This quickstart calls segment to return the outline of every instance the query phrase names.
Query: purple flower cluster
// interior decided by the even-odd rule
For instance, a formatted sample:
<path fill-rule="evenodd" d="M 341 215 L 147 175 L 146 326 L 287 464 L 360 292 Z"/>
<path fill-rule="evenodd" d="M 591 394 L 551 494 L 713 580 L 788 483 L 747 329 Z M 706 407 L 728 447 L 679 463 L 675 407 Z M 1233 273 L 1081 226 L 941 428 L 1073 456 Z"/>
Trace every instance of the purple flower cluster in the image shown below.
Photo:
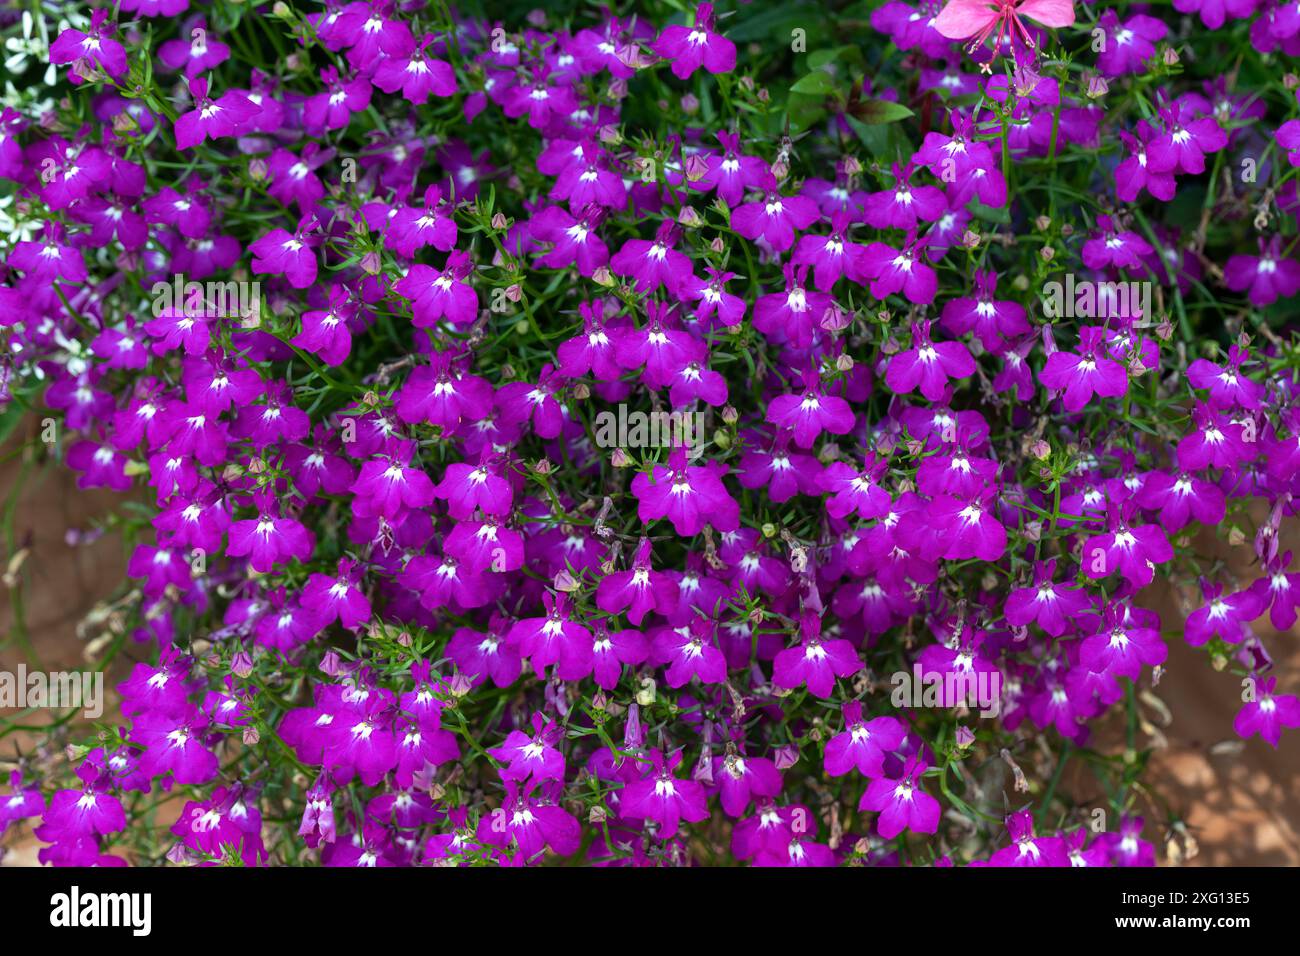
<path fill-rule="evenodd" d="M 1093 78 L 1077 83 L 1028 51 L 1016 32 L 969 57 L 935 26 L 936 6 L 888 2 L 871 14 L 873 51 L 891 41 L 921 64 L 909 102 L 922 112 L 918 145 L 860 117 L 901 103 L 857 75 L 805 142 L 776 131 L 770 95 L 726 31 L 742 21 L 701 4 L 678 24 L 604 13 L 573 29 L 442 19 L 434 5 L 353 0 L 302 17 L 278 6 L 262 22 L 294 44 L 290 61 L 246 62 L 247 32 L 179 1 L 140 0 L 63 31 L 49 48 L 80 108 L 0 116 L 0 167 L 34 226 L 2 258 L 3 391 L 54 409 L 80 486 L 135 493 L 143 504 L 131 528 L 129 642 L 137 662 L 120 685 L 121 721 L 57 780 L 14 775 L 0 823 L 35 817 L 45 863 L 120 863 L 108 849 L 130 843 L 129 793 L 185 793 L 168 861 L 267 863 L 266 791 L 302 817 L 282 858 L 343 866 L 539 862 L 547 853 L 600 865 L 684 864 L 694 832 L 724 833 L 721 855 L 757 865 L 1153 865 L 1140 816 L 1116 813 L 1117 829 L 1094 836 L 1080 818 L 1017 803 L 976 853 L 942 833 L 946 810 L 976 818 L 975 754 L 1028 762 L 1028 738 L 1092 747 L 1102 717 L 1160 679 L 1176 629 L 1143 599 L 1156 579 L 1182 582 L 1186 639 L 1249 685 L 1235 731 L 1277 745 L 1283 728 L 1300 726 L 1300 700 L 1280 693 L 1255 622 L 1296 623 L 1300 581 L 1281 539 L 1300 492 L 1300 382 L 1294 350 L 1261 319 L 1257 342 L 1237 318 L 1220 350 L 1186 316 L 1209 282 L 1255 311 L 1300 292 L 1300 268 L 1277 213 L 1300 210 L 1292 177 L 1266 199 L 1257 244 L 1216 264 L 1199 237 L 1157 221 L 1158 211 L 1262 141 L 1265 102 L 1220 80 L 1178 84 L 1162 19 L 1105 11 Z M 1249 40 L 1263 54 L 1300 38 L 1295 5 L 1176 1 L 1209 29 L 1258 13 Z M 1132 281 L 1160 287 L 1158 303 L 1103 298 L 1074 322 L 1027 290 L 1061 270 L 1110 292 Z M 1255 524 L 1249 581 L 1195 555 L 1190 530 Z M 598 442 L 598 415 L 625 409 L 702 426 L 665 442 Z M 886 674 L 917 669 L 949 679 L 935 704 L 891 703 Z M 1053 163 L 1106 150 L 1089 199 L 1051 179 Z M 1300 167 L 1300 118 L 1275 130 L 1290 165 Z M 968 679 L 992 685 L 996 718 L 973 722 L 983 699 L 960 689 Z M 1107 83 L 1132 90 L 1142 110 L 1106 109 Z"/>

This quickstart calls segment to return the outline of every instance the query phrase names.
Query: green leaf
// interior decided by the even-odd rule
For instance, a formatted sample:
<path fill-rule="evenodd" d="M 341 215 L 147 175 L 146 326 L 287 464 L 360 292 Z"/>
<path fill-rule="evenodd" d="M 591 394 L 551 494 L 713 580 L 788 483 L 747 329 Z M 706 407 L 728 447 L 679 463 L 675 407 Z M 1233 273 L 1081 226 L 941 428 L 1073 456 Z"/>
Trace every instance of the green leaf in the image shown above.
<path fill-rule="evenodd" d="M 892 123 L 905 119 L 914 115 L 912 111 L 907 107 L 892 101 L 877 99 L 858 101 L 851 108 L 853 118 L 866 125 L 878 125 Z"/>
<path fill-rule="evenodd" d="M 822 48 L 808 54 L 807 63 L 810 70 L 822 70 L 829 64 L 838 61 L 849 62 L 859 65 L 863 62 L 861 49 L 853 44 L 828 49 Z"/>
<path fill-rule="evenodd" d="M 819 70 L 803 76 L 791 86 L 791 92 L 803 94 L 817 94 L 824 95 L 832 92 L 836 89 L 834 78 L 827 72 Z"/>
<path fill-rule="evenodd" d="M 972 212 L 978 218 L 986 221 L 1005 225 L 1010 223 L 1010 215 L 1007 207 L 996 208 L 987 206 L 977 200 L 973 204 Z"/>

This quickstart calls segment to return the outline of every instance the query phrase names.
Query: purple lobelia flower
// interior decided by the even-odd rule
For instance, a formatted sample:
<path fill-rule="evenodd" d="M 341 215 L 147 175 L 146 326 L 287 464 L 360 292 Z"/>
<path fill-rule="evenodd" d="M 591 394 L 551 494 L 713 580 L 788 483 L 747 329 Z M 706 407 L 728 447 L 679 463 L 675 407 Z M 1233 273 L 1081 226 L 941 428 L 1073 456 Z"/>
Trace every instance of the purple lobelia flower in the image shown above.
<path fill-rule="evenodd" d="M 704 685 L 723 683 L 726 678 L 727 668 L 726 659 L 717 646 L 716 628 L 706 617 L 695 617 L 685 626 L 660 628 L 653 640 L 650 657 L 655 666 L 667 666 L 665 678 L 669 688 L 683 687 L 696 677 Z"/>
<path fill-rule="evenodd" d="M 532 796 L 537 784 L 533 783 L 522 786 L 511 780 L 506 782 L 506 794 L 501 807 L 480 819 L 476 832 L 477 839 L 485 845 L 505 848 L 512 845 L 517 847 L 522 862 L 533 862 L 547 849 L 561 856 L 569 856 L 577 851 L 581 843 L 581 828 L 577 820 L 559 805 Z"/>
<path fill-rule="evenodd" d="M 822 698 L 830 696 L 837 677 L 848 677 L 862 669 L 862 662 L 852 644 L 845 639 L 822 639 L 820 618 L 812 614 L 805 614 L 800 622 L 801 642 L 798 646 L 786 649 L 777 654 L 773 666 L 773 682 L 776 686 L 791 689 L 806 685 L 809 693 Z"/>
<path fill-rule="evenodd" d="M 562 269 L 575 263 L 581 276 L 589 277 L 611 261 L 607 247 L 596 231 L 605 216 L 605 208 L 595 203 L 589 203 L 580 209 L 576 217 L 560 206 L 548 206 L 535 216 L 530 223 L 531 233 L 536 239 L 549 244 L 551 248 L 537 259 L 537 264 L 545 268 Z M 674 282 L 679 281 L 679 277 L 675 276 L 669 279 Z"/>
<path fill-rule="evenodd" d="M 1053 583 L 1057 559 L 1051 559 L 1045 562 L 1036 562 L 1034 570 L 1035 578 L 1033 586 L 1014 590 L 1008 596 L 1004 610 L 1007 622 L 1015 626 L 1025 626 L 1032 622 L 1038 624 L 1050 636 L 1059 637 L 1072 627 L 1076 618 L 1091 606 L 1092 602 L 1082 590 Z"/>
<path fill-rule="evenodd" d="M 304 562 L 310 558 L 315 546 L 315 534 L 295 519 L 283 516 L 279 502 L 267 492 L 259 492 L 253 498 L 259 517 L 232 522 L 230 527 L 227 555 L 233 557 L 248 556 L 250 567 L 261 573 L 269 573 L 276 564 L 292 559 Z"/>
<path fill-rule="evenodd" d="M 1143 626 L 1140 620 L 1129 616 L 1127 606 L 1115 604 L 1106 607 L 1101 617 L 1098 631 L 1083 641 L 1080 647 L 1080 663 L 1094 673 L 1117 677 L 1125 677 L 1137 682 L 1143 666 L 1154 667 L 1164 662 L 1167 656 L 1167 648 L 1156 628 Z"/>
<path fill-rule="evenodd" d="M 787 264 L 784 268 L 787 289 L 760 296 L 754 306 L 753 326 L 774 342 L 790 344 L 797 348 L 806 348 L 812 344 L 821 322 L 832 302 L 831 295 L 807 290 L 807 267 Z"/>
<path fill-rule="evenodd" d="M 686 449 L 678 445 L 670 454 L 668 466 L 654 465 L 650 474 L 638 473 L 631 483 L 632 492 L 638 501 L 638 516 L 644 522 L 660 519 L 669 520 L 678 535 L 689 537 L 699 533 L 706 524 L 721 532 L 734 531 L 739 527 L 739 507 L 721 482 L 729 467 L 712 460 L 701 466 L 688 465 Z"/>
<path fill-rule="evenodd" d="M 427 34 L 404 51 L 399 47 L 390 47 L 371 79 L 375 86 L 388 93 L 400 91 L 405 99 L 414 104 L 424 104 L 431 95 L 441 98 L 451 97 L 457 92 L 458 86 L 453 69 L 447 62 L 428 55 L 428 48 L 441 40 L 436 34 Z"/>
<path fill-rule="evenodd" d="M 1081 254 L 1084 264 L 1093 269 L 1101 269 L 1112 266 L 1118 269 L 1143 269 L 1141 258 L 1153 252 L 1151 246 L 1137 233 L 1124 229 L 1109 216 L 1100 214 L 1097 219 L 1097 232 L 1089 237 L 1084 243 Z"/>
<path fill-rule="evenodd" d="M 1279 742 L 1282 728 L 1300 728 L 1300 699 L 1292 695 L 1274 695 L 1277 677 L 1260 678 L 1256 677 L 1255 699 L 1245 703 L 1234 720 L 1234 729 L 1239 737 L 1246 739 L 1256 734 L 1276 749 Z"/>
<path fill-rule="evenodd" d="M 1174 9 L 1181 13 L 1198 13 L 1202 23 L 1211 30 L 1218 30 L 1229 17 L 1236 19 L 1248 17 L 1256 11 L 1256 0 L 1174 0 Z"/>
<path fill-rule="evenodd" d="M 815 457 L 788 450 L 790 436 L 788 432 L 780 432 L 769 448 L 760 442 L 749 444 L 737 468 L 737 476 L 742 486 L 751 489 L 764 488 L 768 497 L 775 503 L 783 503 L 799 493 L 814 495 L 819 494 L 823 488 L 819 482 L 822 470 Z"/>
<path fill-rule="evenodd" d="M 1176 183 L 1173 173 L 1168 170 L 1159 171 L 1153 168 L 1150 159 L 1150 151 L 1160 136 L 1146 120 L 1139 120 L 1134 129 L 1133 135 L 1120 129 L 1119 136 L 1129 154 L 1115 169 L 1116 196 L 1124 202 L 1134 202 L 1143 188 L 1156 198 L 1165 202 L 1173 200 L 1176 190 Z"/>
<path fill-rule="evenodd" d="M 910 183 L 916 167 L 910 164 L 905 167 L 894 164 L 893 171 L 895 182 L 893 188 L 867 195 L 864 206 L 864 216 L 868 224 L 877 229 L 895 228 L 914 232 L 920 222 L 931 222 L 939 218 L 948 208 L 948 202 L 942 190 L 932 186 L 917 186 Z"/>
<path fill-rule="evenodd" d="M 45 813 L 46 804 L 38 786 L 23 787 L 22 782 L 22 773 L 14 769 L 9 778 L 11 793 L 7 795 L 0 795 L 0 834 L 14 821 L 40 816 Z"/>
<path fill-rule="evenodd" d="M 396 413 L 404 421 L 411 423 L 423 421 L 449 429 L 454 429 L 463 421 L 471 422 L 483 420 L 493 408 L 493 387 L 485 380 L 468 372 L 452 353 L 440 351 L 432 355 L 428 366 L 415 368 L 397 395 Z"/>
<path fill-rule="evenodd" d="M 627 204 L 627 192 L 619 175 L 608 168 L 609 160 L 608 154 L 591 143 L 583 143 L 577 147 L 578 157 L 570 156 L 558 173 L 555 184 L 548 195 L 551 200 L 567 201 L 570 210 L 576 217 L 592 204 L 612 210 L 622 210 Z"/>
<path fill-rule="evenodd" d="M 847 239 L 847 231 L 852 221 L 846 212 L 838 212 L 831 216 L 831 232 L 829 236 L 805 235 L 800 238 L 791 257 L 791 262 L 796 265 L 808 265 L 813 268 L 816 288 L 823 292 L 829 292 L 843 275 L 854 281 L 860 281 L 862 276 L 857 263 L 865 248 Z"/>
<path fill-rule="evenodd" d="M 1293 555 L 1289 551 L 1278 555 L 1264 564 L 1264 576 L 1255 580 L 1249 588 L 1259 602 L 1261 609 L 1268 608 L 1270 615 L 1270 622 L 1278 631 L 1285 631 L 1293 625 L 1297 618 L 1297 608 L 1300 604 L 1300 572 L 1288 573 L 1286 569 L 1290 564 Z"/>
<path fill-rule="evenodd" d="M 433 490 L 434 496 L 447 502 L 449 512 L 455 520 L 471 519 L 478 508 L 485 514 L 502 516 L 510 513 L 513 499 L 513 491 L 509 480 L 501 475 L 503 464 L 495 455 L 485 452 L 477 466 L 459 462 L 448 465 L 442 480 Z"/>
<path fill-rule="evenodd" d="M 189 149 L 206 140 L 241 135 L 249 122 L 256 116 L 258 109 L 241 90 L 230 90 L 215 100 L 209 96 L 209 86 L 206 78 L 199 77 L 189 80 L 189 89 L 194 98 L 194 109 L 179 116 L 174 125 L 174 131 L 177 149 Z"/>
<path fill-rule="evenodd" d="M 738 235 L 751 240 L 764 239 L 775 252 L 785 252 L 795 243 L 795 230 L 804 231 L 820 218 L 820 211 L 813 200 L 801 195 L 781 196 L 775 177 L 769 171 L 760 185 L 763 195 L 761 199 L 740 206 L 731 214 L 731 226 Z"/>
<path fill-rule="evenodd" d="M 314 234 L 318 229 L 318 223 L 314 215 L 308 215 L 301 220 L 293 233 L 278 227 L 249 245 L 249 249 L 254 255 L 252 270 L 255 274 L 284 275 L 295 289 L 304 289 L 315 284 L 318 271 L 318 262 L 313 248 L 321 239 Z"/>
<path fill-rule="evenodd" d="M 891 779 L 882 777 L 871 779 L 860 801 L 859 810 L 877 812 L 876 830 L 886 840 L 892 839 L 905 830 L 917 833 L 937 833 L 941 808 L 939 802 L 920 788 L 920 779 L 926 768 L 925 762 L 917 756 L 907 758 L 901 778 Z"/>
<path fill-rule="evenodd" d="M 478 317 L 478 300 L 476 292 L 466 279 L 474 269 L 469 254 L 461 250 L 453 250 L 448 256 L 445 267 L 441 270 L 422 264 L 413 265 L 407 273 L 394 284 L 394 290 L 412 302 L 413 324 L 418 328 L 431 327 L 444 320 L 454 325 L 468 325 Z"/>
<path fill-rule="evenodd" d="M 1229 350 L 1227 366 L 1221 366 L 1206 359 L 1197 359 L 1188 366 L 1187 379 L 1193 388 L 1209 390 L 1211 404 L 1220 409 L 1238 408 L 1255 409 L 1260 407 L 1264 394 L 1264 387 L 1246 376 L 1241 366 L 1249 360 L 1249 352 L 1240 346 L 1234 345 Z"/>
<path fill-rule="evenodd" d="M 851 701 L 843 705 L 844 730 L 827 741 L 824 760 L 825 772 L 831 776 L 841 776 L 854 769 L 871 779 L 885 777 L 884 766 L 885 755 L 898 749 L 906 733 L 906 727 L 895 718 L 885 716 L 864 720 L 861 701 Z"/>
<path fill-rule="evenodd" d="M 936 271 L 921 261 L 921 250 L 928 244 L 928 236 L 918 239 L 914 232 L 909 231 L 901 250 L 881 242 L 873 242 L 866 247 L 860 258 L 860 271 L 870 284 L 871 296 L 883 301 L 890 295 L 901 292 L 908 301 L 916 305 L 930 305 L 936 295 L 938 284 Z"/>
<path fill-rule="evenodd" d="M 702 66 L 711 74 L 728 73 L 736 68 L 736 45 L 715 31 L 714 10 L 712 3 L 701 3 L 695 8 L 692 27 L 673 25 L 666 27 L 650 47 L 654 52 L 670 62 L 673 74 L 680 79 L 687 79 Z"/>
<path fill-rule="evenodd" d="M 782 784 L 781 774 L 770 759 L 759 757 L 750 757 L 740 753 L 734 744 L 728 744 L 724 755 L 712 757 L 712 770 L 713 784 L 719 794 L 722 807 L 727 815 L 737 818 L 743 817 L 751 802 L 762 802 L 763 798 L 774 798 L 780 795 Z"/>
<path fill-rule="evenodd" d="M 1177 443 L 1176 453 L 1179 466 L 1186 471 L 1195 471 L 1211 467 L 1229 469 L 1255 457 L 1254 433 L 1255 429 L 1252 419 L 1248 427 L 1203 403 L 1197 402 L 1193 409 L 1194 429 Z"/>
<path fill-rule="evenodd" d="M 1179 531 L 1193 519 L 1207 526 L 1216 525 L 1224 518 L 1226 506 L 1224 493 L 1217 485 L 1186 472 L 1170 473 L 1156 470 L 1146 476 L 1136 498 L 1141 507 L 1157 512 L 1161 526 L 1171 534 Z"/>
<path fill-rule="evenodd" d="M 975 270 L 975 296 L 954 299 L 945 304 L 940 323 L 946 332 L 955 336 L 973 332 L 987 351 L 996 351 L 1006 340 L 1015 339 L 1031 331 L 1024 307 L 1015 301 L 996 300 L 997 275 L 993 270 Z"/>
<path fill-rule="evenodd" d="M 597 588 L 596 601 L 598 608 L 613 614 L 626 610 L 629 621 L 635 625 L 641 624 L 646 614 L 652 610 L 665 615 L 671 613 L 678 600 L 678 586 L 670 577 L 651 568 L 651 542 L 644 536 L 639 543 L 630 570 L 604 575 Z"/>
<path fill-rule="evenodd" d="M 397 210 L 389 220 L 384 244 L 406 258 L 414 256 L 417 251 L 427 245 L 443 252 L 450 252 L 455 246 L 458 232 L 450 204 L 444 200 L 441 187 L 434 183 L 425 190 L 423 208 L 405 206 Z"/>
<path fill-rule="evenodd" d="M 826 511 L 835 518 L 844 518 L 851 515 L 867 520 L 883 517 L 889 513 L 892 503 L 890 495 L 878 484 L 889 466 L 887 460 L 877 458 L 874 452 L 867 452 L 862 469 L 843 462 L 832 462 L 820 477 L 819 488 L 831 496 L 826 501 Z"/>
<path fill-rule="evenodd" d="M 1236 644 L 1252 635 L 1248 623 L 1259 617 L 1265 609 L 1256 590 L 1248 589 L 1226 595 L 1223 584 L 1201 581 L 1205 604 L 1188 615 L 1183 635 L 1191 646 L 1202 646 L 1212 637 L 1217 637 L 1231 644 Z"/>
<path fill-rule="evenodd" d="M 514 624 L 507 635 L 507 642 L 517 648 L 520 656 L 528 659 L 535 671 L 540 672 L 547 666 L 559 663 L 564 670 L 579 670 L 585 665 L 589 673 L 592 640 L 590 630 L 570 617 L 569 598 L 563 593 L 547 592 L 542 597 L 546 617 L 523 619 Z"/>
<path fill-rule="evenodd" d="M 722 147 L 722 154 L 710 154 L 707 160 L 707 171 L 695 185 L 697 189 L 716 189 L 718 195 L 730 206 L 737 206 L 746 190 L 764 188 L 771 170 L 764 160 L 756 156 L 742 155 L 740 137 L 732 132 L 718 131 L 717 138 Z"/>
<path fill-rule="evenodd" d="M 116 25 L 108 21 L 109 13 L 108 9 L 97 9 L 92 12 L 88 33 L 70 27 L 64 29 L 49 47 L 49 59 L 52 64 L 73 63 L 71 80 L 75 85 L 93 77 L 96 68 L 100 68 L 111 77 L 115 79 L 122 77 L 127 71 L 126 52 L 122 45 L 111 37 L 116 30 Z"/>
<path fill-rule="evenodd" d="M 34 834 L 43 841 L 54 843 L 69 843 L 119 832 L 126 828 L 126 816 L 120 800 L 108 792 L 108 780 L 87 760 L 75 771 L 81 783 L 81 788 L 60 790 L 54 793 L 44 814 L 42 823 L 34 829 Z"/>
<path fill-rule="evenodd" d="M 140 756 L 140 770 L 151 778 L 158 778 L 169 774 L 177 784 L 204 784 L 215 778 L 219 769 L 216 755 L 204 744 L 209 722 L 198 710 L 191 707 L 176 715 L 150 712 L 137 715 L 133 720 L 129 736 L 133 742 L 142 746 L 145 750 Z"/>
<path fill-rule="evenodd" d="M 682 821 L 698 822 L 709 817 L 704 787 L 695 780 L 677 778 L 672 774 L 682 761 L 682 751 L 678 750 L 665 759 L 663 752 L 654 748 L 649 752 L 650 768 L 643 778 L 627 784 L 621 791 L 619 805 L 620 816 L 632 820 L 647 820 L 657 825 L 659 838 L 670 838 L 676 835 Z"/>
<path fill-rule="evenodd" d="M 535 713 L 531 720 L 533 731 L 531 735 L 521 729 L 512 731 L 501 746 L 488 749 L 490 754 L 505 765 L 501 770 L 502 779 L 522 782 L 527 780 L 544 781 L 548 780 L 563 781 L 565 774 L 565 757 L 556 747 L 563 737 L 563 729 L 540 713 Z"/>
<path fill-rule="evenodd" d="M 409 466 L 417 445 L 412 441 L 402 439 L 390 442 L 386 451 L 363 463 L 359 473 L 348 489 L 353 493 L 352 508 L 355 514 L 362 517 L 381 516 L 390 521 L 396 521 L 408 509 L 421 509 L 434 501 L 435 493 L 432 482 L 422 468 Z"/>
<path fill-rule="evenodd" d="M 490 678 L 496 687 L 506 687 L 515 681 L 521 673 L 521 657 L 516 646 L 505 639 L 504 619 L 494 616 L 486 633 L 467 628 L 458 628 L 447 646 L 447 656 L 453 660 L 462 673 L 476 683 Z"/>
<path fill-rule="evenodd" d="M 1027 809 L 1010 814 L 1005 820 L 1012 844 L 999 850 L 989 858 L 989 865 L 1001 867 L 1063 867 L 1071 865 L 1063 841 L 1057 837 L 1034 837 L 1033 815 Z"/>
<path fill-rule="evenodd" d="M 1112 865 L 1128 867 L 1154 867 L 1156 863 L 1155 848 L 1151 843 L 1140 839 L 1144 821 L 1142 817 L 1125 814 L 1121 817 L 1118 832 L 1105 832 L 1098 837 L 1098 843 L 1108 852 Z"/>
<path fill-rule="evenodd" d="M 799 395 L 787 394 L 776 397 L 768 405 L 767 420 L 781 428 L 790 429 L 796 444 L 802 448 L 810 448 L 824 431 L 839 435 L 846 434 L 852 430 L 855 419 L 849 403 L 841 397 L 826 394 L 817 372 L 810 370 L 804 373 L 804 391 Z"/>
<path fill-rule="evenodd" d="M 1272 304 L 1279 298 L 1288 298 L 1300 291 L 1300 264 L 1281 253 L 1281 236 L 1276 234 L 1269 238 L 1259 237 L 1259 256 L 1236 254 L 1230 257 L 1224 269 L 1224 283 L 1230 290 L 1238 292 L 1247 291 L 1250 303 L 1258 308 Z"/>
<path fill-rule="evenodd" d="M 945 494 L 936 496 L 926 510 L 928 520 L 941 541 L 941 556 L 948 560 L 965 560 L 976 557 L 988 561 L 998 560 L 1005 553 L 1007 540 L 1006 529 L 991 511 L 998 496 L 997 489 L 991 487 L 966 500 Z"/>
<path fill-rule="evenodd" d="M 1039 377 L 1041 382 L 1049 388 L 1064 391 L 1063 403 L 1066 410 L 1073 413 L 1082 410 L 1096 394 L 1105 397 L 1116 397 L 1124 395 L 1129 387 L 1127 373 L 1121 364 L 1105 356 L 1104 329 L 1098 326 L 1084 326 L 1079 329 L 1080 339 L 1078 354 L 1056 350 L 1049 357 Z"/>
<path fill-rule="evenodd" d="M 371 619 L 371 605 L 365 594 L 358 585 L 359 574 L 355 562 L 342 558 L 338 564 L 337 575 L 312 574 L 303 589 L 301 599 L 302 607 L 314 615 L 318 626 L 322 628 L 336 620 L 346 629 L 355 629 Z"/>
<path fill-rule="evenodd" d="M 1117 572 L 1134 587 L 1141 588 L 1151 583 L 1155 573 L 1155 565 L 1171 561 L 1174 555 L 1173 548 L 1164 532 L 1158 525 L 1136 525 L 1136 505 L 1130 500 L 1120 504 L 1110 503 L 1106 532 L 1089 537 L 1083 544 L 1082 568 L 1088 577 L 1095 580 L 1106 577 Z"/>
<path fill-rule="evenodd" d="M 525 422 L 531 422 L 538 437 L 549 439 L 558 437 L 562 430 L 565 417 L 564 409 L 557 397 L 564 385 L 563 377 L 549 362 L 542 367 L 536 384 L 528 382 L 514 382 L 503 386 L 497 391 L 496 402 L 502 422 L 511 425 L 520 425 Z"/>
<path fill-rule="evenodd" d="M 735 278 L 736 274 L 706 266 L 707 280 L 691 274 L 682 279 L 678 287 L 678 294 L 683 302 L 698 301 L 694 314 L 695 319 L 710 330 L 720 326 L 731 328 L 741 323 L 746 310 L 746 301 L 740 297 L 725 291 L 725 284 Z"/>
<path fill-rule="evenodd" d="M 1142 73 L 1147 62 L 1156 56 L 1155 44 L 1164 39 L 1168 33 L 1168 26 L 1160 19 L 1142 14 L 1134 15 L 1122 23 L 1114 10 L 1106 10 L 1098 20 L 1098 28 L 1105 32 L 1105 40 L 1097 59 L 1097 67 L 1104 76 L 1111 77 Z"/>
<path fill-rule="evenodd" d="M 660 224 L 653 242 L 630 238 L 610 260 L 610 270 L 618 275 L 630 278 L 638 291 L 648 295 L 662 286 L 671 294 L 676 296 L 682 279 L 691 273 L 692 265 L 688 256 L 672 248 L 680 237 L 681 229 L 669 219 Z"/>
<path fill-rule="evenodd" d="M 975 363 L 966 346 L 958 342 L 934 342 L 930 336 L 930 321 L 921 321 L 913 324 L 911 347 L 897 353 L 888 360 L 885 379 L 891 389 L 900 394 L 906 394 L 920 387 L 921 394 L 929 401 L 938 401 L 944 395 L 949 379 L 967 377 L 975 373 Z"/>
<path fill-rule="evenodd" d="M 329 309 L 310 309 L 302 314 L 302 331 L 291 340 L 291 344 L 317 356 L 329 366 L 340 366 L 351 353 L 353 340 L 350 324 L 350 315 L 355 314 L 346 288 L 340 285 L 331 286 Z"/>
<path fill-rule="evenodd" d="M 200 17 L 189 22 L 189 40 L 176 39 L 165 42 L 159 48 L 159 58 L 170 70 L 183 70 L 187 79 L 192 79 L 204 72 L 212 69 L 229 59 L 231 54 L 229 46 L 219 40 L 209 36 L 208 24 L 205 18 Z"/>
<path fill-rule="evenodd" d="M 1171 172 L 1177 174 L 1200 175 L 1205 169 L 1205 154 L 1217 152 L 1227 146 L 1228 136 L 1213 115 L 1197 118 L 1185 101 L 1180 105 L 1162 109 L 1160 113 L 1166 130 L 1151 142 L 1147 152 L 1150 168 L 1155 172 Z"/>

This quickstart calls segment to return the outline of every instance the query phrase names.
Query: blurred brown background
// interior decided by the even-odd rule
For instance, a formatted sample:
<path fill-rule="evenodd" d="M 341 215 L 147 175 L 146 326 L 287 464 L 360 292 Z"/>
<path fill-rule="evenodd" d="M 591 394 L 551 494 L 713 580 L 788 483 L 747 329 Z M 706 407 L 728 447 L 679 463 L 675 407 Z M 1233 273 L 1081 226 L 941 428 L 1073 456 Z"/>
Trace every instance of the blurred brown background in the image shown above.
<path fill-rule="evenodd" d="M 1153 721 L 1167 744 L 1158 750 L 1145 780 L 1186 822 L 1200 850 L 1188 865 L 1300 865 L 1300 730 L 1285 732 L 1276 751 L 1256 737 L 1240 745 L 1232 728 L 1241 693 L 1240 680 L 1228 672 L 1214 672 L 1203 654 L 1177 639 L 1169 641 L 1170 656 L 1155 694 L 1166 703 L 1173 720 L 1163 728 Z M 77 635 L 77 624 L 99 601 L 111 597 L 124 580 L 126 559 L 120 538 L 110 533 L 88 546 L 72 547 L 64 540 L 67 528 L 87 530 L 121 503 L 122 497 L 106 491 L 79 491 L 74 474 L 59 464 L 35 464 L 19 487 L 21 457 L 8 457 L 0 465 L 0 509 L 13 504 L 14 528 L 19 545 L 29 549 L 22 568 L 25 617 L 31 640 L 48 669 L 82 666 L 84 645 Z M 1257 624 L 1275 661 L 1280 693 L 1300 694 L 1300 633 L 1276 634 L 1264 618 Z M 1249 581 L 1250 535 L 1243 545 L 1231 549 L 1206 535 L 1200 543 L 1204 551 L 1221 555 L 1232 569 Z M 1146 602 L 1159 610 L 1166 624 L 1179 618 L 1178 601 L 1168 585 L 1158 578 Z M 2 865 L 32 865 L 38 845 L 25 826 L 16 845 L 11 845 Z M 0 633 L 10 637 L 14 618 L 11 591 L 0 586 Z M 1149 803 L 1137 808 L 1148 818 L 1147 838 L 1155 840 L 1162 865 L 1167 862 Z M 0 449 L 0 456 L 13 451 L 23 434 L 34 436 L 39 425 L 32 421 Z M 22 655 L 12 644 L 0 651 L 0 668 L 12 669 Z M 125 665 L 106 681 L 106 713 L 114 701 L 112 686 L 125 673 Z M 1286 546 L 1300 552 L 1300 536 L 1294 523 L 1286 529 Z M 0 744 L 0 760 L 13 759 L 13 735 Z M 33 735 L 18 734 L 23 748 L 33 744 Z M 1152 737 L 1139 734 L 1140 747 L 1151 745 Z M 0 566 L 8 565 L 13 555 L 0 553 Z"/>

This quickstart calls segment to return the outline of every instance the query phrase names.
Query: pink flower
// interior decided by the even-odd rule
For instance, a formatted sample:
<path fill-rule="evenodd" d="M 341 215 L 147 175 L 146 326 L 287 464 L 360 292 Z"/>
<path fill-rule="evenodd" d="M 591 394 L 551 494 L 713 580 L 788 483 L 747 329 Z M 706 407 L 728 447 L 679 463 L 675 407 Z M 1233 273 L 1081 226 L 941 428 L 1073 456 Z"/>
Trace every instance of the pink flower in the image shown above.
<path fill-rule="evenodd" d="M 1019 39 L 1032 49 L 1035 45 L 1021 19 L 1022 15 L 1054 29 L 1070 26 L 1076 21 L 1072 0 L 951 0 L 933 21 L 934 28 L 946 38 L 958 40 L 973 38 L 969 50 L 981 45 L 997 30 L 994 49 L 1000 48 L 1005 38 L 1014 45 Z"/>

